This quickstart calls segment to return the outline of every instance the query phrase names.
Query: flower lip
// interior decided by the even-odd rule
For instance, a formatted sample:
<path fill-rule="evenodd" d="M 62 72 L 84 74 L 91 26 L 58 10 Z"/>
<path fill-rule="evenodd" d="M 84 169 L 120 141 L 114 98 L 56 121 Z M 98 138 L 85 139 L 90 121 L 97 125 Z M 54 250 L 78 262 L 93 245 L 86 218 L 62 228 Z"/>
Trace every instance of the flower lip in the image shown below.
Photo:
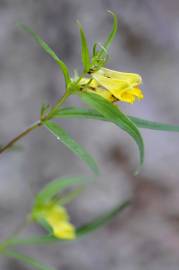
<path fill-rule="evenodd" d="M 114 102 L 118 101 L 125 102 L 133 104 L 136 99 L 140 100 L 144 97 L 142 92 L 139 86 L 142 82 L 142 79 L 140 75 L 135 73 L 130 73 L 120 72 L 104 68 L 101 68 L 101 69 L 91 74 L 91 78 L 82 78 L 80 82 L 81 87 L 81 91 L 91 92 L 95 92 L 97 94 L 101 96 L 110 102 Z"/>
<path fill-rule="evenodd" d="M 34 216 L 38 223 L 38 219 L 42 219 L 49 224 L 52 229 L 54 236 L 58 238 L 69 240 L 75 239 L 76 235 L 75 234 L 75 227 L 70 223 L 70 219 L 68 214 L 65 208 L 58 204 L 53 202 L 47 202 L 49 203 L 43 205 L 39 208 L 38 209 L 34 209 Z"/>
<path fill-rule="evenodd" d="M 100 87 L 102 87 L 106 90 L 110 92 L 118 101 L 121 101 L 130 103 L 134 103 L 135 99 L 138 98 L 139 100 L 143 98 L 143 94 L 141 90 L 140 91 L 139 86 L 142 82 L 142 80 L 141 76 L 135 73 L 129 73 L 114 71 L 109 69 L 103 68 L 100 69 L 100 70 L 92 74 L 93 79 L 97 81 Z M 111 100 L 107 98 L 110 102 Z"/>

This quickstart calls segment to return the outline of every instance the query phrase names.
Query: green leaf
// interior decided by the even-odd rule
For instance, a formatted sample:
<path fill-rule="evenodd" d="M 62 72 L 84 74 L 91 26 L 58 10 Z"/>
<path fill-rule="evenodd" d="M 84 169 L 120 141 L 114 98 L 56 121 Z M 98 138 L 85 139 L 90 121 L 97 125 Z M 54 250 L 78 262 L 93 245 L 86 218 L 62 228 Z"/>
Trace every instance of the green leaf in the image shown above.
<path fill-rule="evenodd" d="M 63 61 L 59 59 L 59 58 L 56 54 L 48 45 L 42 38 L 29 27 L 25 25 L 21 24 L 18 24 L 22 29 L 31 34 L 34 39 L 46 52 L 47 53 L 52 57 L 61 69 L 63 73 L 65 79 L 66 85 L 67 87 L 71 80 L 70 79 L 70 77 L 69 72 L 67 67 Z"/>
<path fill-rule="evenodd" d="M 70 203 L 79 196 L 84 189 L 84 185 L 82 188 L 82 186 L 80 187 L 75 189 L 68 193 L 68 194 L 61 197 L 60 197 L 58 201 L 61 206 L 66 205 Z"/>
<path fill-rule="evenodd" d="M 82 183 L 84 183 L 84 180 L 86 180 L 86 178 L 78 177 L 70 177 L 72 178 L 68 178 L 56 179 L 54 180 L 48 184 L 37 194 L 36 199 L 36 203 L 39 204 L 43 204 L 47 202 L 58 193 L 60 192 L 64 189 L 70 186 L 73 186 Z"/>
<path fill-rule="evenodd" d="M 121 204 L 121 203 L 116 206 L 109 211 L 101 215 L 89 222 L 84 225 L 83 225 L 76 229 L 77 239 L 87 234 L 91 233 L 96 230 L 104 226 L 110 222 L 111 221 L 119 214 L 123 212 L 130 204 L 130 202 L 129 201 L 125 201 L 125 202 Z M 30 238 L 22 239 L 14 239 L 9 243 L 12 245 L 33 245 L 37 244 L 41 245 L 50 244 L 56 242 L 64 242 L 64 240 L 60 240 L 50 235 L 46 235 L 48 236 L 31 236 Z"/>
<path fill-rule="evenodd" d="M 48 114 L 47 113 L 50 109 L 50 105 L 48 104 L 44 104 L 46 103 L 42 104 L 40 111 L 40 119 L 44 119 L 42 118 L 46 115 L 44 114 Z"/>
<path fill-rule="evenodd" d="M 115 217 L 122 212 L 125 208 L 129 206 L 130 202 L 128 201 L 127 201 L 122 204 L 121 203 L 108 212 L 102 215 L 101 215 L 92 221 L 84 225 L 77 229 L 77 236 L 80 237 L 87 234 L 92 232 L 104 226 L 108 223 L 113 220 L 114 216 Z"/>
<path fill-rule="evenodd" d="M 41 214 L 40 215 L 38 209 L 35 205 L 35 207 L 33 207 L 32 212 L 32 220 L 39 224 L 41 227 L 51 235 L 53 232 L 53 230 L 49 223 L 47 222 L 48 221 L 43 218 Z"/>
<path fill-rule="evenodd" d="M 63 108 L 59 110 L 54 114 L 54 118 L 84 118 L 95 119 L 99 120 L 108 121 L 103 115 L 99 113 L 95 110 L 82 108 L 70 107 L 66 108 Z"/>
<path fill-rule="evenodd" d="M 139 150 L 140 158 L 140 167 L 143 163 L 144 159 L 144 147 L 143 140 L 139 131 L 136 126 L 125 114 L 120 111 L 118 107 L 109 102 L 100 96 L 96 94 L 92 93 L 81 93 L 80 97 L 81 95 L 82 100 L 95 109 L 107 119 L 115 124 L 128 133 L 135 141 L 138 146 Z"/>
<path fill-rule="evenodd" d="M 94 57 L 97 53 L 97 45 L 98 45 L 96 41 L 93 46 L 93 51 L 92 49 L 93 53 L 93 55 Z"/>
<path fill-rule="evenodd" d="M 46 245 L 51 244 L 58 241 L 62 242 L 61 241 L 63 240 L 60 240 L 51 235 L 45 235 L 41 236 L 37 235 L 32 235 L 31 237 L 25 238 L 14 238 L 10 241 L 9 241 L 8 245 L 10 246 L 25 245 Z"/>
<path fill-rule="evenodd" d="M 80 32 L 81 44 L 81 53 L 82 61 L 85 73 L 86 72 L 88 72 L 90 68 L 90 58 L 88 46 L 85 33 L 82 26 L 79 21 L 77 21 L 79 28 Z"/>
<path fill-rule="evenodd" d="M 87 164 L 96 175 L 100 174 L 99 173 L 96 163 L 89 153 L 80 145 L 69 136 L 67 132 L 58 125 L 56 123 L 49 121 L 45 121 L 43 124 L 52 134 L 56 136 L 58 140 L 59 140 L 65 145 L 76 155 Z"/>
<path fill-rule="evenodd" d="M 110 11 L 107 11 L 112 14 L 113 18 L 113 26 L 112 30 L 109 34 L 107 38 L 102 47 L 103 47 L 100 51 L 98 55 L 99 58 L 104 57 L 102 56 L 106 55 L 106 53 L 108 50 L 110 46 L 113 41 L 114 37 L 115 38 L 118 27 L 117 17 L 116 14 Z"/>
<path fill-rule="evenodd" d="M 54 116 L 56 118 L 66 118 L 64 119 L 73 118 L 80 118 L 100 120 L 105 121 L 110 121 L 101 114 L 96 111 L 96 110 L 81 108 L 71 107 L 67 107 L 69 108 L 65 108 L 58 110 Z M 179 132 L 179 125 L 174 125 L 163 123 L 147 120 L 136 117 L 130 116 L 128 114 L 128 118 L 132 120 L 135 124 L 137 127 L 142 128 L 155 130 L 164 131 L 175 132 Z"/>
<path fill-rule="evenodd" d="M 175 132 L 179 132 L 179 125 L 174 125 L 168 124 L 152 121 L 147 120 L 131 116 L 129 116 L 132 121 L 140 128 L 152 129 L 155 130 L 164 131 Z"/>
<path fill-rule="evenodd" d="M 24 263 L 25 264 L 29 265 L 33 268 L 31 269 L 44 270 L 55 270 L 55 268 L 52 268 L 47 266 L 43 264 L 37 260 L 33 258 L 20 253 L 15 251 L 6 250 L 1 252 L 3 253 L 3 254 L 8 257 L 13 258 Z"/>

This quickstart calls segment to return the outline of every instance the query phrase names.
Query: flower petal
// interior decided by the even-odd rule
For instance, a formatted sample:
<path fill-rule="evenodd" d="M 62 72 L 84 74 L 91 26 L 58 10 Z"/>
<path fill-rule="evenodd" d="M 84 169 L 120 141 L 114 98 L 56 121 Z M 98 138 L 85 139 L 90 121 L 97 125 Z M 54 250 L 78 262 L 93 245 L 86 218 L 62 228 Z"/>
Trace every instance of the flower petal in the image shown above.
<path fill-rule="evenodd" d="M 67 212 L 65 208 L 56 204 L 52 203 L 48 203 L 50 204 L 44 205 L 42 212 L 42 216 L 48 223 L 52 228 L 55 237 L 65 239 L 71 240 L 75 238 L 75 229 L 73 225 L 69 222 L 69 217 Z"/>
<path fill-rule="evenodd" d="M 131 103 L 131 104 L 134 103 L 134 102 L 136 98 L 141 99 L 143 99 L 143 94 L 141 90 L 137 88 L 132 88 L 134 89 L 128 89 L 123 91 L 113 90 L 111 92 L 113 95 L 115 97 L 120 101 Z"/>
<path fill-rule="evenodd" d="M 81 87 L 85 89 L 86 88 L 96 88 L 98 86 L 98 82 L 96 80 L 88 78 L 82 78 L 79 83 L 81 86 Z"/>
<path fill-rule="evenodd" d="M 58 205 L 52 205 L 52 206 L 45 209 L 44 211 L 44 215 L 46 219 L 48 222 L 49 223 L 55 223 L 61 221 L 68 221 L 69 219 L 69 217 L 66 210 L 62 207 Z"/>
<path fill-rule="evenodd" d="M 133 73 L 129 73 L 114 71 L 109 69 L 103 68 L 91 74 L 92 78 L 92 79 L 87 78 L 83 78 L 80 82 L 81 86 L 82 86 L 82 90 L 90 92 L 93 91 L 107 100 L 111 102 L 117 101 L 121 101 L 130 103 L 134 103 L 134 102 L 136 98 L 141 99 L 143 98 L 143 94 L 142 91 L 137 87 L 142 83 L 142 79 L 140 75 Z"/>
<path fill-rule="evenodd" d="M 58 222 L 60 223 L 56 223 L 53 227 L 54 235 L 58 238 L 71 240 L 75 239 L 75 229 L 73 225 L 67 222 Z"/>
<path fill-rule="evenodd" d="M 107 100 L 111 102 L 113 102 L 117 100 L 112 94 L 113 93 L 108 92 L 110 91 L 99 89 L 101 88 L 97 88 L 95 91 L 89 90 L 86 92 L 92 92 L 97 94 L 101 96 Z"/>
<path fill-rule="evenodd" d="M 123 80 L 127 82 L 131 85 L 136 86 L 141 84 L 142 83 L 142 79 L 140 75 L 135 73 L 131 73 L 121 72 L 116 71 L 104 68 L 101 68 L 98 72 L 102 75 L 107 77 L 110 78 L 121 80 Z"/>
<path fill-rule="evenodd" d="M 139 99 L 143 99 L 144 97 L 143 93 L 142 92 L 139 88 L 133 88 L 132 90 L 132 94 L 138 98 Z"/>
<path fill-rule="evenodd" d="M 121 101 L 133 104 L 135 100 L 135 96 L 133 95 L 128 91 L 125 92 L 121 95 L 120 100 Z"/>
<path fill-rule="evenodd" d="M 113 90 L 124 91 L 126 89 L 130 88 L 130 84 L 127 81 L 110 78 L 103 76 L 98 73 L 95 73 L 91 76 L 93 76 L 95 80 L 99 83 L 99 85 L 103 86 L 105 88 L 110 91 Z"/>

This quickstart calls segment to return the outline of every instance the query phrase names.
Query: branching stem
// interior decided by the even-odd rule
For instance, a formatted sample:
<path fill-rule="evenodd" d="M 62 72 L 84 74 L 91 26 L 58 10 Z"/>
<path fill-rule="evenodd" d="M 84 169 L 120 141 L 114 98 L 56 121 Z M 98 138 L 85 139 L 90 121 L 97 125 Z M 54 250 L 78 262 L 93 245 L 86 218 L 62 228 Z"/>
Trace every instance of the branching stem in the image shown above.
<path fill-rule="evenodd" d="M 0 149 L 0 154 L 1 154 L 6 151 L 10 149 L 14 144 L 22 138 L 24 137 L 35 129 L 42 126 L 43 125 L 43 121 L 48 120 L 49 120 L 53 117 L 55 113 L 66 100 L 69 96 L 70 94 L 67 92 L 65 92 L 65 93 L 56 103 L 52 108 L 49 113 L 40 120 L 36 122 L 29 127 L 27 128 L 22 132 L 14 138 L 7 144 Z"/>
<path fill-rule="evenodd" d="M 26 129 L 10 141 L 10 142 L 0 149 L 0 154 L 1 154 L 6 151 L 10 149 L 14 144 L 22 138 L 26 136 L 29 133 L 35 129 L 41 126 L 42 126 L 42 125 L 41 121 L 38 121 L 36 122 L 32 125 Z"/>

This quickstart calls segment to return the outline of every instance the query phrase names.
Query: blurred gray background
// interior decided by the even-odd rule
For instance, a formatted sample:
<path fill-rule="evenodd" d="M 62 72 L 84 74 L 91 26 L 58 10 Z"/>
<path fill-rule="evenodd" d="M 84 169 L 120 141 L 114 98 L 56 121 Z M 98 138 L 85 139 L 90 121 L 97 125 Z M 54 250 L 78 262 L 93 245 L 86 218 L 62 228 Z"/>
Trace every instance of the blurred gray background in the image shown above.
<path fill-rule="evenodd" d="M 72 70 L 80 65 L 80 45 L 76 19 L 80 20 L 86 31 L 90 44 L 96 41 L 103 41 L 111 28 L 112 18 L 106 11 L 110 9 L 118 13 L 119 23 L 119 31 L 110 51 L 111 57 L 107 67 L 117 70 L 140 73 L 143 78 L 143 88 L 145 99 L 140 103 L 133 105 L 120 105 L 125 112 L 147 119 L 179 124 L 179 19 L 179 0 L 173 0 L 89 0 L 38 0 L 0 0 L 0 144 L 4 144 L 38 118 L 40 105 L 45 101 L 52 104 L 64 92 L 64 80 L 57 66 L 28 35 L 16 26 L 16 22 L 20 21 L 30 26 L 43 37 Z M 111 208 L 119 202 L 129 198 L 133 199 L 133 205 L 106 227 L 78 241 L 61 245 L 57 244 L 47 247 L 32 247 L 24 249 L 27 253 L 60 270 L 143 270 L 178 270 L 179 260 L 179 169 L 178 163 L 179 147 L 179 134 L 142 130 L 146 151 L 145 163 L 138 177 L 132 176 L 138 161 L 137 149 L 132 140 L 120 130 L 111 124 L 86 120 L 65 120 L 62 124 L 70 134 L 93 154 L 99 164 L 102 174 L 95 183 L 90 185 L 69 208 L 74 224 L 81 224 Z M 0 169 L 0 239 L 5 239 L 21 222 L 25 213 L 30 209 L 34 196 L 45 183 L 58 177 L 89 174 L 88 168 L 43 128 L 33 132 L 21 141 L 22 151 L 5 153 L 1 156 Z M 1 257 L 0 268 L 4 270 L 17 269 L 31 269 L 15 261 Z M 71 98 L 66 105 L 80 105 L 78 98 Z M 37 226 L 25 233 L 41 232 Z"/>

